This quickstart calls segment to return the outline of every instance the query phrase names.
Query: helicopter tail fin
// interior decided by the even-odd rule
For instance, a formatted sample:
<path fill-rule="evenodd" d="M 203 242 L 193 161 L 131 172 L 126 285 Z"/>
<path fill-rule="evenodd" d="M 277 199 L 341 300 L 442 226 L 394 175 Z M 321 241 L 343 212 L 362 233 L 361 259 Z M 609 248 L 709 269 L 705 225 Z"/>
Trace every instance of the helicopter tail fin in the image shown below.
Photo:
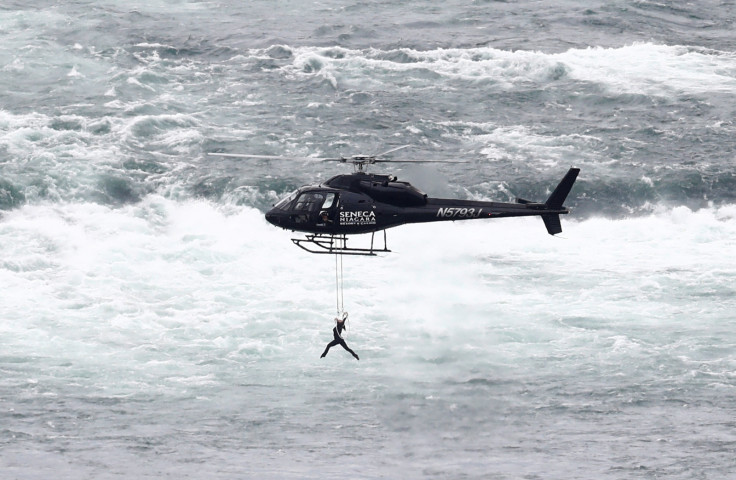
<path fill-rule="evenodd" d="M 565 176 L 552 193 L 545 203 L 546 208 L 551 209 L 561 209 L 566 198 L 575 182 L 580 170 L 579 168 L 570 168 Z"/>
<path fill-rule="evenodd" d="M 563 204 L 572 188 L 576 180 L 580 170 L 577 168 L 570 168 L 565 176 L 552 193 L 545 203 L 545 208 L 552 210 L 559 210 L 564 208 Z M 549 234 L 554 235 L 562 232 L 560 217 L 556 212 L 552 214 L 543 214 L 542 218 Z M 561 213 L 568 213 L 566 210 Z"/>
<path fill-rule="evenodd" d="M 547 215 L 542 215 L 543 220 L 546 228 L 549 234 L 552 235 L 558 234 L 562 232 L 560 217 L 558 214 L 551 214 Z"/>

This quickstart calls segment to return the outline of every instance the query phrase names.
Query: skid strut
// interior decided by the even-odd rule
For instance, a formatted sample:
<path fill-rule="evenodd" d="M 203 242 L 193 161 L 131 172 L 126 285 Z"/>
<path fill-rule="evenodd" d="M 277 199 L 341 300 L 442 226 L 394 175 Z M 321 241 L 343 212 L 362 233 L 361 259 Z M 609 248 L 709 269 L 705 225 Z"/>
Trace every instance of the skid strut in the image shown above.
<path fill-rule="evenodd" d="M 374 238 L 375 232 L 371 233 L 371 242 L 369 248 L 355 248 L 347 246 L 348 238 L 346 235 L 334 235 L 316 234 L 306 235 L 306 238 L 296 239 L 291 239 L 293 243 L 308 252 L 318 254 L 336 254 L 353 255 L 374 256 L 379 253 L 386 253 L 390 252 L 386 244 L 386 233 L 383 229 L 383 248 L 374 247 Z"/>

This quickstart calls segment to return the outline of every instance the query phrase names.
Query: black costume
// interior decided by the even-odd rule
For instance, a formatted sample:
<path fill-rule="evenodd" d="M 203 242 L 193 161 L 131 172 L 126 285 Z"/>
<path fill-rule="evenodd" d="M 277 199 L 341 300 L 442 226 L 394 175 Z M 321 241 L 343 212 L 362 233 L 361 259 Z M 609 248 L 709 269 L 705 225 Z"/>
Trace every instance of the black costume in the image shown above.
<path fill-rule="evenodd" d="M 330 348 L 339 344 L 346 350 L 352 354 L 358 361 L 359 359 L 358 355 L 351 349 L 347 345 L 341 334 L 345 327 L 345 320 L 338 320 L 336 325 L 333 329 L 333 335 L 334 339 L 327 346 L 325 350 L 322 354 L 320 358 L 324 358 L 327 354 Z"/>

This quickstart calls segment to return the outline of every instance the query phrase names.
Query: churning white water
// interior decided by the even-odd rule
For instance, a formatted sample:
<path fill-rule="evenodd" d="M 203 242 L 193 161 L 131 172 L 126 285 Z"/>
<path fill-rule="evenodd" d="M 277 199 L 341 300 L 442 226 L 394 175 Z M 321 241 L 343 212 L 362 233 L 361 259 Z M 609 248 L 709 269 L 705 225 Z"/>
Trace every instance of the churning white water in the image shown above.
<path fill-rule="evenodd" d="M 11 2 L 0 6 L 0 477 L 9 479 L 478 478 L 509 479 L 723 479 L 735 476 L 736 303 L 736 179 L 733 168 L 736 67 L 735 6 L 725 2 L 491 2 L 203 1 L 191 0 Z M 371 171 L 394 174 L 434 196 L 487 200 L 544 199 L 571 165 L 582 172 L 568 199 L 561 239 L 548 236 L 540 219 L 495 220 L 398 227 L 388 232 L 389 255 L 344 259 L 344 304 L 350 315 L 347 343 L 361 356 L 358 362 L 338 346 L 321 360 L 337 307 L 334 257 L 303 253 L 262 217 L 267 207 L 297 187 L 346 172 L 341 165 L 297 161 L 214 159 L 208 152 L 331 157 L 380 152 L 405 144 L 395 159 L 467 161 L 426 167 L 381 164 Z"/>

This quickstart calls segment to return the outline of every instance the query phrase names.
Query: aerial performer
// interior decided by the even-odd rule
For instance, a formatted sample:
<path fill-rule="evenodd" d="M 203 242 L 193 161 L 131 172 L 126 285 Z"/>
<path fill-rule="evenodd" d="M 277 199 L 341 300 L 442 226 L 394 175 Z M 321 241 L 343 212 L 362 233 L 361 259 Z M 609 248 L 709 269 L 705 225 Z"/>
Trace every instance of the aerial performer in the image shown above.
<path fill-rule="evenodd" d="M 351 349 L 348 346 L 342 336 L 342 332 L 346 329 L 346 321 L 348 318 L 348 313 L 344 312 L 341 318 L 335 318 L 336 325 L 333 329 L 333 335 L 334 339 L 326 347 L 320 358 L 324 358 L 327 354 L 330 348 L 337 345 L 340 345 L 346 350 L 353 355 L 356 360 L 359 360 L 359 356 Z"/>

